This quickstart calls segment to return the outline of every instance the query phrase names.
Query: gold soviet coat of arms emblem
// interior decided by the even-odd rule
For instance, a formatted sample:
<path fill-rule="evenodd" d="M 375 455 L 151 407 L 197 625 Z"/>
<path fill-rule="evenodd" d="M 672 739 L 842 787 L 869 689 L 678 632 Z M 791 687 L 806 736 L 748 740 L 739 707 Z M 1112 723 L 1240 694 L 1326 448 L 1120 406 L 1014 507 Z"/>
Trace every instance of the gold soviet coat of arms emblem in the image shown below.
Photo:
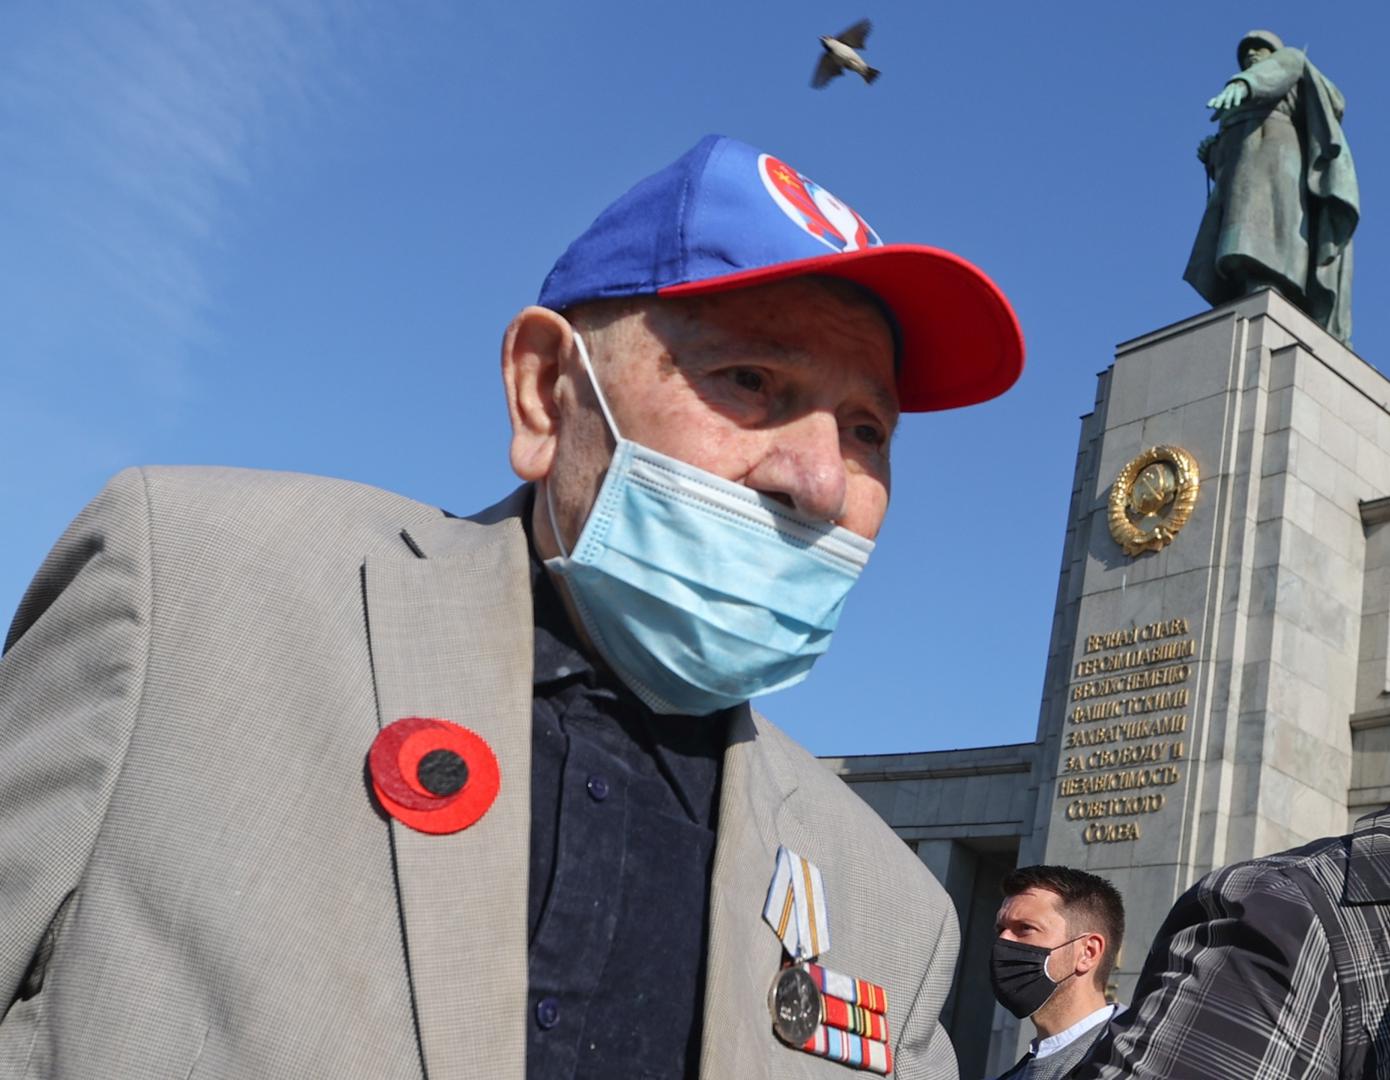
<path fill-rule="evenodd" d="M 1134 556 L 1149 551 L 1157 551 L 1171 543 L 1188 519 L 1195 504 L 1199 485 L 1199 470 L 1195 459 L 1184 449 L 1170 445 L 1158 445 L 1142 452 L 1127 464 L 1112 485 L 1109 501 L 1109 526 L 1112 536 L 1128 555 Z"/>

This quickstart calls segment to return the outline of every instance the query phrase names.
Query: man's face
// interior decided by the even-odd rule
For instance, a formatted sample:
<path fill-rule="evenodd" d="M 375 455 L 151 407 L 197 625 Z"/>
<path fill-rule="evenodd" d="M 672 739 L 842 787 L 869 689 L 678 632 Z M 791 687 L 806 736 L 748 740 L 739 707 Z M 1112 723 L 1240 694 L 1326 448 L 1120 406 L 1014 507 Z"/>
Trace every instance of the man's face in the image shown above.
<path fill-rule="evenodd" d="M 878 534 L 889 499 L 889 442 L 898 418 L 891 333 L 877 306 L 851 289 L 808 278 L 706 296 L 639 303 L 587 330 L 585 318 L 576 319 L 622 436 L 785 502 L 811 518 L 834 522 L 868 539 Z M 562 417 L 550 475 L 558 522 L 570 547 L 579 535 L 611 457 L 613 443 L 577 358 L 568 357 L 555 390 Z"/>
<path fill-rule="evenodd" d="M 1273 51 L 1268 45 L 1257 43 L 1248 43 L 1241 49 L 1241 64 L 1242 70 L 1247 70 L 1254 64 L 1271 56 Z"/>
<path fill-rule="evenodd" d="M 1063 944 L 1071 937 L 1057 894 L 1049 890 L 1032 887 L 1006 899 L 999 910 L 996 921 L 997 937 L 1045 948 L 1053 948 Z M 1049 966 L 1048 974 L 1057 981 L 1057 977 Z M 1054 957 L 1048 957 L 1050 965 Z"/>

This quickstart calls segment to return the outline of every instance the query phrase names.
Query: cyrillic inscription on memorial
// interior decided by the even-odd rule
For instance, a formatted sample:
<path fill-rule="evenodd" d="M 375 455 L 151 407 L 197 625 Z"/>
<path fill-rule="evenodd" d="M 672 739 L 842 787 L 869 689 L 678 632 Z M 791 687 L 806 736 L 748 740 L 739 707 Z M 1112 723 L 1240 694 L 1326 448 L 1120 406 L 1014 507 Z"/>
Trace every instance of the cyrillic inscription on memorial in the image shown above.
<path fill-rule="evenodd" d="M 1142 815 L 1161 812 L 1167 803 L 1163 789 L 1179 782 L 1187 751 L 1188 708 L 1191 690 L 1188 686 L 1197 647 L 1185 618 L 1175 618 L 1087 636 L 1083 658 L 1077 662 L 1069 695 L 1068 731 L 1064 732 L 1057 798 L 1069 800 L 1064 811 L 1068 820 L 1085 823 L 1081 837 L 1086 844 L 1134 841 L 1142 836 Z"/>

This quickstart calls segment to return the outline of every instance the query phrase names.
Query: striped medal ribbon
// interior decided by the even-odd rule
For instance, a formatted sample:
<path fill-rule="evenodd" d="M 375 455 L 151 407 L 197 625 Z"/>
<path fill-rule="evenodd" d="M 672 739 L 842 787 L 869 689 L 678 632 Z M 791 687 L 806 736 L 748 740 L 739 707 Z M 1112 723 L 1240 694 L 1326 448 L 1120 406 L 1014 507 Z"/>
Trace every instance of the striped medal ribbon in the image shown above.
<path fill-rule="evenodd" d="M 891 1050 L 886 1043 L 823 1025 L 817 1027 L 814 1033 L 801 1048 L 807 1052 L 839 1062 L 860 1070 L 885 1075 L 891 1072 L 893 1063 Z"/>
<path fill-rule="evenodd" d="M 887 1014 L 886 992 L 882 987 L 868 981 L 851 977 L 828 969 L 818 964 L 807 964 L 807 970 L 822 993 L 879 1014 Z"/>
<path fill-rule="evenodd" d="M 888 1035 L 886 1016 L 849 1003 L 841 999 L 823 993 L 821 997 L 822 1021 L 825 1025 L 882 1042 L 886 1042 Z"/>
<path fill-rule="evenodd" d="M 780 845 L 777 853 L 776 866 L 763 911 L 763 918 L 773 929 L 794 961 L 808 961 L 830 949 L 830 940 L 823 879 L 820 871 L 812 862 Z"/>

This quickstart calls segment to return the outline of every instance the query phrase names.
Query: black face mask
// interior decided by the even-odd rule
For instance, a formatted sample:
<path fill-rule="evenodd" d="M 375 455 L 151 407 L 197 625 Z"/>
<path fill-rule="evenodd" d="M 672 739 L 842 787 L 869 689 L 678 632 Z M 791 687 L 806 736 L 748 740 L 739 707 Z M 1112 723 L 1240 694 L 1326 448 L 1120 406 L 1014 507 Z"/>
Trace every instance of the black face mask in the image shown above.
<path fill-rule="evenodd" d="M 1046 970 L 1047 959 L 1052 951 L 1079 939 L 1080 935 L 1053 947 L 1041 947 L 997 937 L 993 943 L 990 969 L 991 983 L 995 997 L 1010 1013 L 1021 1019 L 1037 1012 L 1048 1000 L 1061 984 L 1051 979 Z"/>

